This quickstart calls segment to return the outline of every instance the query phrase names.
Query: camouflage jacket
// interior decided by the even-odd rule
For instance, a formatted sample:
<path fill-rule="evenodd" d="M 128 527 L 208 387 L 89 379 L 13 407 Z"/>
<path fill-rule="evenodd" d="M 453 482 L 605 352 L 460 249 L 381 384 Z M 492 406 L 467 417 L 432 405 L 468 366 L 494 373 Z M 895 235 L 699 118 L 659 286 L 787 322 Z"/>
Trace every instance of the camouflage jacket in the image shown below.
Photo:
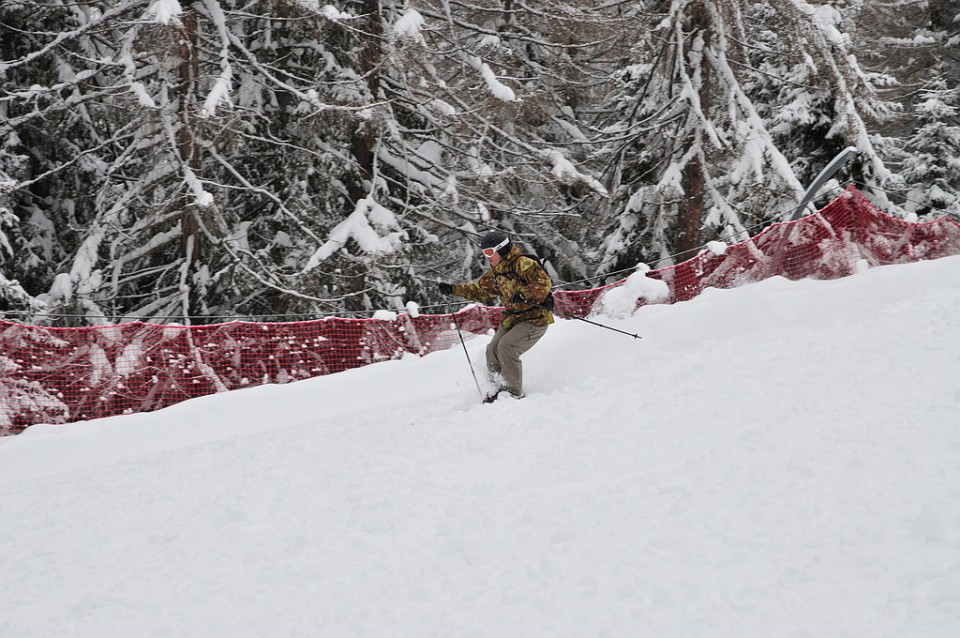
<path fill-rule="evenodd" d="M 499 296 L 504 309 L 501 325 L 508 329 L 520 322 L 526 321 L 538 326 L 545 326 L 554 322 L 553 314 L 548 310 L 524 303 L 514 303 L 512 299 L 518 291 L 525 299 L 538 304 L 543 303 L 551 289 L 552 283 L 546 271 L 533 259 L 522 255 L 521 250 L 514 244 L 502 261 L 482 275 L 477 281 L 469 284 L 453 284 L 453 294 L 474 301 L 490 305 Z"/>

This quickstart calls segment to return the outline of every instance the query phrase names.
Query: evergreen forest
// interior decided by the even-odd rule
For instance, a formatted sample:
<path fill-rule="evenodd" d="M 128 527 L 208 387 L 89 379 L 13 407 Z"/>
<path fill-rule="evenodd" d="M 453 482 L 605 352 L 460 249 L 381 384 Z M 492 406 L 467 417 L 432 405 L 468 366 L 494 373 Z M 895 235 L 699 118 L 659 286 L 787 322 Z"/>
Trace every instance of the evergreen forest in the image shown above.
<path fill-rule="evenodd" d="M 450 308 L 435 283 L 474 279 L 485 270 L 477 239 L 495 227 L 543 258 L 557 287 L 588 288 L 617 280 L 641 263 L 659 267 L 686 260 L 711 241 L 737 243 L 792 215 L 809 184 L 837 154 L 851 147 L 857 152 L 809 207 L 812 212 L 852 183 L 885 213 L 913 221 L 960 213 L 960 0 L 330 0 L 3 0 L 0 4 L 0 317 L 52 325 L 101 325 L 133 320 L 197 324 L 239 319 L 282 321 L 332 316 L 369 316 L 378 309 Z"/>

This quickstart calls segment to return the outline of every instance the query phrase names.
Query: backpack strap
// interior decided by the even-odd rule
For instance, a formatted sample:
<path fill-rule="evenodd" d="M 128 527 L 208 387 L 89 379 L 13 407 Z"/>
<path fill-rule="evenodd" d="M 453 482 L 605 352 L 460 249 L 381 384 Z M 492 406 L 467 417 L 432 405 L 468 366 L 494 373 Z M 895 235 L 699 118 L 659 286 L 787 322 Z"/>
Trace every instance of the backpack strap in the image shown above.
<path fill-rule="evenodd" d="M 535 255 L 527 253 L 522 253 L 513 259 L 510 269 L 502 273 L 501 276 L 510 277 L 517 281 L 526 283 L 516 270 L 516 260 L 525 257 L 532 260 L 548 275 L 541 259 Z M 555 300 L 552 291 L 548 291 L 547 296 L 542 304 L 538 304 L 539 307 L 549 310 L 553 309 L 555 305 Z M 521 311 L 508 312 L 507 314 L 519 314 L 527 310 Z"/>
<path fill-rule="evenodd" d="M 523 257 L 531 259 L 545 272 L 546 271 L 540 258 L 532 254 L 522 253 L 514 258 L 513 262 L 510 264 L 511 268 L 501 273 L 501 276 L 508 276 L 518 281 L 523 281 L 516 268 L 516 261 Z"/>

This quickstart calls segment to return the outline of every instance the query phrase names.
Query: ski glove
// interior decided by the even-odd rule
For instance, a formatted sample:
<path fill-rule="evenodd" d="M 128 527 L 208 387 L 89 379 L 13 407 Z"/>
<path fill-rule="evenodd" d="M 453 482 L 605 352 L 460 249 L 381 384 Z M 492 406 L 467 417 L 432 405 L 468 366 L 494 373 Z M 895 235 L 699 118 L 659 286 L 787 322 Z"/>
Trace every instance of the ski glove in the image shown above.
<path fill-rule="evenodd" d="M 452 294 L 453 286 L 452 284 L 445 282 L 438 282 L 438 288 L 440 292 L 447 295 Z"/>
<path fill-rule="evenodd" d="M 511 300 L 512 303 L 526 304 L 529 303 L 522 294 L 521 292 L 516 292 L 513 296 Z"/>

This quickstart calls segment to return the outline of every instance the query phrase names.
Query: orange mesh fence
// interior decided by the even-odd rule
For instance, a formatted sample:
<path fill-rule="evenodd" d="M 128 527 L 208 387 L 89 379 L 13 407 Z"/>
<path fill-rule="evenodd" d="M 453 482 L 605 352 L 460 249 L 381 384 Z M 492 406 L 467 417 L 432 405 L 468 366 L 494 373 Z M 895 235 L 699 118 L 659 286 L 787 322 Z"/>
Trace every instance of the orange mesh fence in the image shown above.
<path fill-rule="evenodd" d="M 421 355 L 459 345 L 456 325 L 450 315 L 412 315 L 404 312 L 391 319 L 356 319 L 328 318 L 314 321 L 281 323 L 236 322 L 194 327 L 150 324 L 136 322 L 93 328 L 50 328 L 0 321 L 0 435 L 14 434 L 35 423 L 61 423 L 157 409 L 194 397 L 267 383 L 282 383 L 328 374 L 410 354 Z M 749 240 L 727 248 L 725 252 L 705 250 L 691 260 L 647 274 L 668 283 L 671 302 L 690 299 L 707 287 L 729 288 L 779 275 L 793 279 L 806 278 L 830 279 L 852 274 L 862 262 L 875 266 L 960 254 L 960 224 L 946 218 L 923 224 L 903 222 L 877 211 L 852 187 L 818 213 L 794 222 L 774 225 Z M 590 314 L 606 291 L 623 281 L 602 288 L 580 291 L 555 291 L 557 313 L 582 318 Z M 455 314 L 463 333 L 484 334 L 498 326 L 501 309 L 474 305 Z"/>

